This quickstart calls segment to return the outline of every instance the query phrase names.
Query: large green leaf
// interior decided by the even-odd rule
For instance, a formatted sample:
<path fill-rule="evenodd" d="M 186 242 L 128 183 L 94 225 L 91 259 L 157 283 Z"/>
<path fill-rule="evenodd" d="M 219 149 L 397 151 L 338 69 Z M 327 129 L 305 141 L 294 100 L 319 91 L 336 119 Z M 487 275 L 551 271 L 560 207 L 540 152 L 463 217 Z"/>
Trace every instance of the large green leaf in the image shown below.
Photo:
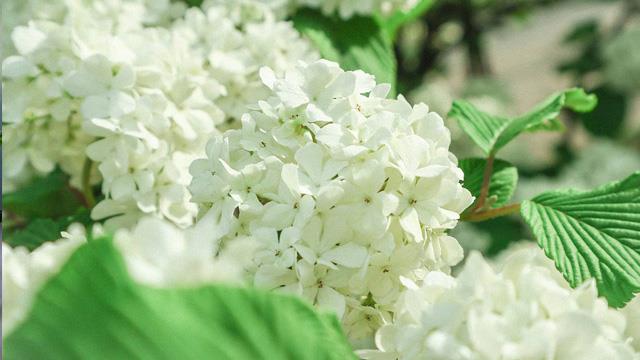
<path fill-rule="evenodd" d="M 47 218 L 37 218 L 29 222 L 26 227 L 3 235 L 3 241 L 14 247 L 23 246 L 30 250 L 33 250 L 46 242 L 54 241 L 60 238 L 60 233 L 68 228 L 72 223 L 79 222 L 86 226 L 92 223 L 88 209 L 81 209 L 77 214 L 60 218 L 56 220 Z"/>
<path fill-rule="evenodd" d="M 388 83 L 392 85 L 392 92 L 395 91 L 396 75 L 396 63 L 391 42 L 380 23 L 369 17 L 355 16 L 345 21 L 336 17 L 327 17 L 317 10 L 304 8 L 299 10 L 292 18 L 295 28 L 310 39 L 320 53 L 323 58 L 337 62 L 346 70 L 361 70 L 374 75 L 378 83 Z"/>
<path fill-rule="evenodd" d="M 395 39 L 398 30 L 404 25 L 415 20 L 425 13 L 435 2 L 435 0 L 419 0 L 413 7 L 407 10 L 400 9 L 385 17 L 383 16 L 379 16 L 379 20 L 390 39 Z"/>
<path fill-rule="evenodd" d="M 68 176 L 59 170 L 56 170 L 45 177 L 37 179 L 16 191 L 3 195 L 2 201 L 3 209 L 21 217 L 28 218 L 56 218 L 73 214 L 83 205 L 80 195 L 72 190 L 68 185 Z"/>
<path fill-rule="evenodd" d="M 521 212 L 547 256 L 551 258 L 573 288 L 590 278 L 595 278 L 599 293 L 608 299 L 610 305 L 620 307 L 632 298 L 634 293 L 640 291 L 640 172 L 637 172 L 624 180 L 608 184 L 592 191 L 583 192 L 574 190 L 547 192 L 522 203 Z"/>
<path fill-rule="evenodd" d="M 597 98 L 593 95 L 588 95 L 580 88 L 572 88 L 553 95 L 537 106 L 530 113 L 514 118 L 507 118 L 488 114 L 479 110 L 469 102 L 462 100 L 454 100 L 449 116 L 457 119 L 461 127 L 486 154 L 493 154 L 520 134 L 525 131 L 552 130 L 559 130 L 563 128 L 557 117 L 563 108 L 568 108 L 577 112 L 584 112 L 591 111 L 597 103 Z"/>
<path fill-rule="evenodd" d="M 354 357 L 334 315 L 319 315 L 308 305 L 297 298 L 254 290 L 219 285 L 177 289 L 159 289 L 138 285 L 131 280 L 120 255 L 108 238 L 91 241 L 76 251 L 55 277 L 51 279 L 37 295 L 32 309 L 25 321 L 4 340 L 5 359 L 147 359 L 151 360 L 172 359 L 353 359 Z"/>
<path fill-rule="evenodd" d="M 510 199 L 514 192 L 518 178 L 517 168 L 506 161 L 495 158 L 493 166 L 493 171 L 491 176 L 488 197 L 493 201 L 491 207 L 499 207 L 506 204 Z M 480 158 L 468 158 L 459 160 L 459 167 L 464 171 L 464 187 L 470 191 L 476 198 L 479 196 L 487 160 Z"/>

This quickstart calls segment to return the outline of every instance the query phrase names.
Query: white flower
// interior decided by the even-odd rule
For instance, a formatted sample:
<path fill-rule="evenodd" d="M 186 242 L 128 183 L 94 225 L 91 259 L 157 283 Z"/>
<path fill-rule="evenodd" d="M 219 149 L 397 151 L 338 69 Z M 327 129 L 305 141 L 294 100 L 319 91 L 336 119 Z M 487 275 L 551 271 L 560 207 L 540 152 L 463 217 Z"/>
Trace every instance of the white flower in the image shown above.
<path fill-rule="evenodd" d="M 573 290 L 535 244 L 513 248 L 500 257 L 492 267 L 477 253 L 472 253 L 457 279 L 437 271 L 427 274 L 420 287 L 408 279 L 403 282 L 409 289 L 397 302 L 393 320 L 380 328 L 376 335 L 377 350 L 364 350 L 359 353 L 364 359 L 472 359 L 476 360 L 511 359 L 637 359 L 640 354 L 631 346 L 624 333 L 627 324 L 622 312 L 608 308 L 606 302 L 597 295 L 594 281 L 589 281 Z"/>
<path fill-rule="evenodd" d="M 622 310 L 625 315 L 627 319 L 627 326 L 625 330 L 625 335 L 632 339 L 632 344 L 635 349 L 640 349 L 640 296 L 636 296 L 633 300 L 628 303 Z"/>
<path fill-rule="evenodd" d="M 80 224 L 70 226 L 69 231 L 62 234 L 62 239 L 54 242 L 45 243 L 32 252 L 22 247 L 13 248 L 5 243 L 2 243 L 2 324 L 3 337 L 14 329 L 26 316 L 32 304 L 35 295 L 42 285 L 52 276 L 57 273 L 75 249 L 85 242 L 84 230 Z"/>
<path fill-rule="evenodd" d="M 62 85 L 64 76 L 75 64 L 69 30 L 54 23 L 40 22 L 17 28 L 11 34 L 18 50 L 18 55 L 8 57 L 2 64 L 3 88 L 3 192 L 10 191 L 38 176 L 46 175 L 59 166 L 70 175 L 72 184 L 79 187 L 84 159 L 84 150 L 92 138 L 81 131 L 82 119 L 78 113 L 80 102 L 65 92 Z M 99 178 L 94 173 L 91 179 L 94 184 Z"/>
<path fill-rule="evenodd" d="M 71 175 L 73 186 L 80 187 L 85 156 L 95 163 L 92 184 L 102 181 L 102 191 L 105 197 L 92 211 L 94 219 L 108 218 L 105 227 L 112 229 L 135 224 L 140 217 L 150 214 L 167 219 L 183 228 L 192 225 L 198 211 L 185 186 L 192 180 L 187 168 L 194 159 L 204 156 L 205 142 L 223 125 L 228 126 L 268 91 L 257 76 L 260 65 L 271 65 L 279 74 L 300 59 L 314 59 L 318 56 L 288 23 L 274 20 L 269 8 L 264 8 L 263 17 L 231 20 L 235 7 L 228 4 L 210 7 L 206 13 L 196 7 L 188 11 L 184 18 L 169 24 L 167 28 L 145 26 L 157 23 L 147 19 L 148 11 L 168 11 L 169 3 L 137 0 L 104 0 L 92 2 L 65 0 L 66 16 L 50 17 L 57 22 L 39 21 L 14 29 L 13 36 L 19 55 L 8 58 L 3 64 L 4 88 L 3 118 L 6 123 L 4 160 L 6 169 L 3 183 L 6 190 L 12 189 L 36 176 L 46 174 L 58 166 Z"/>
<path fill-rule="evenodd" d="M 119 230 L 114 237 L 115 244 L 122 254 L 132 277 L 138 282 L 163 287 L 190 285 L 218 282 L 241 282 L 243 278 L 243 262 L 250 258 L 255 246 L 249 241 L 242 241 L 220 250 L 218 244 L 212 239 L 208 227 L 212 224 L 205 219 L 197 226 L 184 230 L 178 228 L 171 223 L 154 217 L 147 217 L 140 220 L 132 230 Z"/>
<path fill-rule="evenodd" d="M 189 43 L 193 51 L 206 60 L 208 73 L 224 86 L 224 94 L 215 102 L 224 112 L 229 121 L 238 120 L 247 110 L 247 105 L 253 105 L 268 94 L 267 89 L 260 80 L 257 70 L 264 65 L 273 69 L 276 73 L 281 74 L 300 60 L 307 61 L 318 59 L 318 54 L 312 50 L 310 44 L 301 38 L 290 22 L 277 21 L 270 9 L 251 2 L 213 2 L 203 7 L 205 10 L 194 8 L 188 10 L 184 18 L 174 24 L 173 29 L 178 35 Z M 255 12 L 246 10 L 255 8 Z"/>
<path fill-rule="evenodd" d="M 387 99 L 388 85 L 376 85 L 372 76 L 360 71 L 344 71 L 335 63 L 322 60 L 307 64 L 302 63 L 281 76 L 264 67 L 259 73 L 272 95 L 258 102 L 259 109 L 243 116 L 241 129 L 231 130 L 213 138 L 207 146 L 208 159 L 195 160 L 191 167 L 193 178 L 190 188 L 195 201 L 217 220 L 215 228 L 222 243 L 233 243 L 235 238 L 254 238 L 263 248 L 254 259 L 254 283 L 258 286 L 300 294 L 320 307 L 333 309 L 345 322 L 347 332 L 358 338 L 368 336 L 354 311 L 364 311 L 360 304 L 368 298 L 367 312 L 376 312 L 381 319 L 401 293 L 400 277 L 405 277 L 419 281 L 430 268 L 446 271 L 462 258 L 461 247 L 444 232 L 455 225 L 461 211 L 472 202 L 472 197 L 460 184 L 463 174 L 456 165 L 456 159 L 447 151 L 449 136 L 441 118 L 422 104 L 412 107 L 403 98 Z M 420 145 L 419 152 L 413 155 L 403 143 Z"/>

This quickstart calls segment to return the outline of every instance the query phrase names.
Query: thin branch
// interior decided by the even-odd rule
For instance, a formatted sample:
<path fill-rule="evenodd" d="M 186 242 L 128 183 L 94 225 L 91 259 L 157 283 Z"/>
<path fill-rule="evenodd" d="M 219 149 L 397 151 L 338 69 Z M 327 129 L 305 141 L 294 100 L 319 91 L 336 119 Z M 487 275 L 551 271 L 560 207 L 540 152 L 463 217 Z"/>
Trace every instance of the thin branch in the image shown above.
<path fill-rule="evenodd" d="M 95 206 L 95 199 L 91 185 L 90 181 L 93 163 L 87 156 L 84 163 L 82 173 L 82 191 L 87 207 L 91 209 Z"/>
<path fill-rule="evenodd" d="M 487 160 L 483 174 L 483 179 L 480 191 L 480 194 L 476 202 L 476 204 L 471 211 L 472 214 L 476 212 L 483 207 L 485 203 L 489 193 L 490 182 L 493 171 L 493 167 L 495 155 L 493 153 L 488 156 Z"/>
<path fill-rule="evenodd" d="M 493 209 L 476 212 L 466 215 L 462 216 L 461 220 L 472 222 L 477 222 L 484 221 L 495 218 L 519 212 L 520 208 L 520 204 L 516 203 Z"/>

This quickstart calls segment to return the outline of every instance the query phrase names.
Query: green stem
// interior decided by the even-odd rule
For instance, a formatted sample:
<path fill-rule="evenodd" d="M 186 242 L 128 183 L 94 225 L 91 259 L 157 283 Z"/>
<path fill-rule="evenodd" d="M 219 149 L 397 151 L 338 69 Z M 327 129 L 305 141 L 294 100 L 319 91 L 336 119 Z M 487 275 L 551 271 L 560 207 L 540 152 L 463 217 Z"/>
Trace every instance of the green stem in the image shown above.
<path fill-rule="evenodd" d="M 493 153 L 488 156 L 487 160 L 483 174 L 483 179 L 481 187 L 479 196 L 474 207 L 472 208 L 471 213 L 475 213 L 476 212 L 483 207 L 485 203 L 488 196 L 490 184 L 491 176 L 493 171 L 493 167 L 495 155 Z"/>
<path fill-rule="evenodd" d="M 82 191 L 87 207 L 91 209 L 95 206 L 95 199 L 90 182 L 93 162 L 87 157 L 84 163 L 82 173 Z"/>
<path fill-rule="evenodd" d="M 503 216 L 519 212 L 520 208 L 520 204 L 516 203 L 493 209 L 476 212 L 471 213 L 467 215 L 463 215 L 461 219 L 465 221 L 474 222 L 486 221 L 487 220 Z"/>

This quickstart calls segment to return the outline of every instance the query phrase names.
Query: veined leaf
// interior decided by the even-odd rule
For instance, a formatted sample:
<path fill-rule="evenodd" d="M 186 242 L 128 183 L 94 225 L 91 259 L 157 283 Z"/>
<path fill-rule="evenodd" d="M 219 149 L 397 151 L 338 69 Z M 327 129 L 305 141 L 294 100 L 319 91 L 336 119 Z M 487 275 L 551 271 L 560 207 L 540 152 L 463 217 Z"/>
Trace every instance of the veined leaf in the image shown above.
<path fill-rule="evenodd" d="M 396 75 L 396 64 L 391 42 L 381 25 L 372 18 L 359 16 L 355 16 L 347 20 L 343 20 L 335 17 L 327 17 L 318 10 L 308 9 L 300 9 L 292 18 L 295 28 L 310 39 L 321 54 L 323 58 L 338 62 L 345 70 L 361 70 L 374 75 L 378 83 L 388 83 L 392 85 L 392 92 L 395 91 Z"/>
<path fill-rule="evenodd" d="M 574 190 L 547 192 L 522 203 L 521 213 L 549 258 L 553 259 L 557 267 L 573 288 L 591 278 L 595 278 L 600 295 L 606 297 L 612 307 L 621 307 L 632 298 L 634 293 L 640 291 L 640 171 L 621 181 L 611 183 L 591 191 L 582 192 Z"/>
<path fill-rule="evenodd" d="M 418 3 L 408 10 L 403 10 L 401 9 L 394 12 L 390 15 L 385 17 L 383 16 L 379 16 L 379 20 L 382 24 L 390 39 L 395 39 L 397 32 L 400 28 L 402 26 L 417 19 L 429 9 L 435 2 L 434 0 L 420 0 Z"/>
<path fill-rule="evenodd" d="M 518 175 L 516 167 L 504 160 L 494 159 L 493 170 L 490 180 L 489 192 L 488 194 L 489 198 L 496 197 L 491 207 L 499 207 L 506 204 L 513 195 L 518 179 Z M 471 192 L 476 198 L 479 196 L 487 160 L 480 158 L 469 158 L 460 160 L 458 165 L 464 171 L 464 181 L 463 186 Z"/>
<path fill-rule="evenodd" d="M 91 241 L 77 250 L 63 267 L 39 292 L 27 317 L 4 341 L 4 355 L 6 359 L 217 359 L 353 359 L 354 355 L 342 334 L 335 316 L 317 314 L 309 305 L 294 297 L 259 291 L 219 285 L 176 289 L 158 289 L 136 284 L 129 276 L 122 258 L 108 237 Z"/>
<path fill-rule="evenodd" d="M 514 118 L 507 118 L 488 114 L 479 110 L 471 104 L 463 100 L 454 101 L 449 116 L 457 119 L 461 127 L 486 154 L 494 154 L 521 133 L 527 131 L 550 130 L 559 130 L 563 128 L 557 117 L 563 108 L 568 108 L 577 112 L 587 112 L 592 110 L 597 103 L 597 98 L 593 95 L 588 95 L 580 88 L 572 88 L 553 95 L 537 106 L 530 113 Z"/>

